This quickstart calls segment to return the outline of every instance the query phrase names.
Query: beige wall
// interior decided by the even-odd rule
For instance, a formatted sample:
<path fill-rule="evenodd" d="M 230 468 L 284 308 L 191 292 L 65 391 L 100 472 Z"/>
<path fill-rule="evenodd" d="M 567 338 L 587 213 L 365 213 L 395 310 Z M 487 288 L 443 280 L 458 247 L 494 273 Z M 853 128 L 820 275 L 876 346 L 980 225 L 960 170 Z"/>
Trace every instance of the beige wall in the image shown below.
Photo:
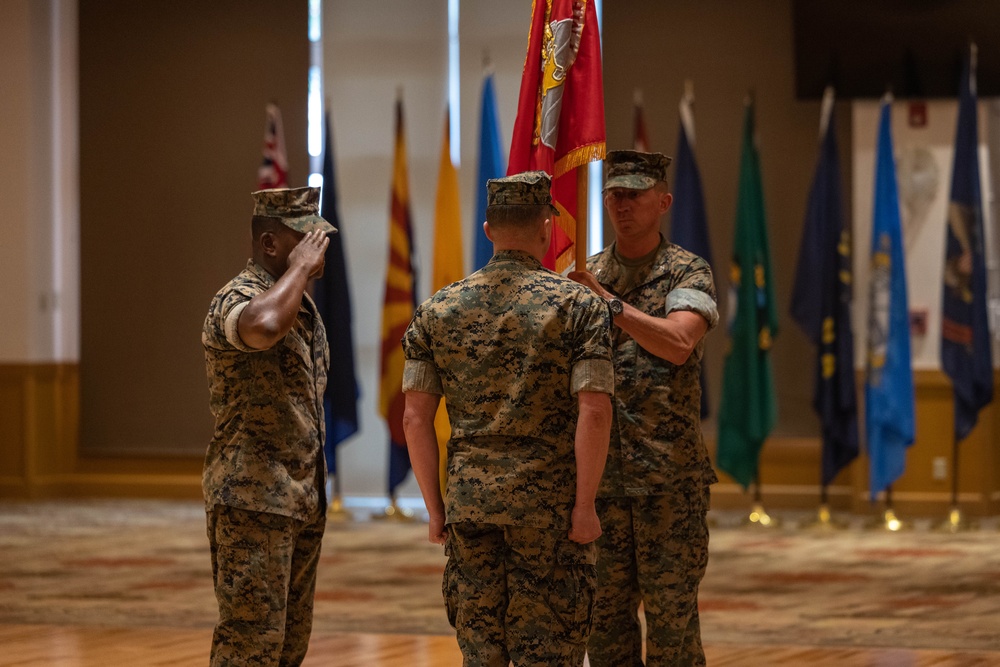
<path fill-rule="evenodd" d="M 80 0 L 80 71 L 82 356 L 81 360 L 82 446 L 83 452 L 175 452 L 202 455 L 212 432 L 200 332 L 211 295 L 243 268 L 249 253 L 250 192 L 254 190 L 263 137 L 265 104 L 274 99 L 283 111 L 292 185 L 305 185 L 308 174 L 306 147 L 306 94 L 309 51 L 306 1 L 282 3 L 280 12 L 271 1 L 255 0 L 133 2 L 129 0 Z"/>

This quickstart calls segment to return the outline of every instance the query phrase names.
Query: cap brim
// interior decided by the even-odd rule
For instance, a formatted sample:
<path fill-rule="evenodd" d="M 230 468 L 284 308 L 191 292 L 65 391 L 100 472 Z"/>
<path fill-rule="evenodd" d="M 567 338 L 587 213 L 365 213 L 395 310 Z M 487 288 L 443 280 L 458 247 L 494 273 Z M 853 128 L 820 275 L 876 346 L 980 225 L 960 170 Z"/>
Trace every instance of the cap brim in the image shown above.
<path fill-rule="evenodd" d="M 331 224 L 323 218 L 319 216 L 304 216 L 295 218 L 281 218 L 283 224 L 293 230 L 305 233 L 318 230 L 327 233 L 337 233 L 338 230 Z"/>
<path fill-rule="evenodd" d="M 648 176 L 631 174 L 633 175 L 622 175 L 609 178 L 605 183 L 603 187 L 603 191 L 615 188 L 620 188 L 641 190 L 645 190 L 653 187 L 657 182 L 655 178 Z"/>

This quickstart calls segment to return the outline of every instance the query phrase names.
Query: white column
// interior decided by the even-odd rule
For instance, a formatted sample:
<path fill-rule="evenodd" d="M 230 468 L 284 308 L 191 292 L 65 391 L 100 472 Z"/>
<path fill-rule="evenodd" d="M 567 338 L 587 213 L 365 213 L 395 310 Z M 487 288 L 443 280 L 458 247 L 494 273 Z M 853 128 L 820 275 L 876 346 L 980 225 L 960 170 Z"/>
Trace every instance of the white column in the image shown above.
<path fill-rule="evenodd" d="M 78 176 L 76 0 L 8 0 L 3 4 L 4 19 L 0 24 L 0 88 L 4 93 L 0 98 L 0 202 L 4 202 L 0 217 L 0 260 L 5 282 L 0 292 L 0 363 L 75 361 L 79 358 L 79 291 Z"/>

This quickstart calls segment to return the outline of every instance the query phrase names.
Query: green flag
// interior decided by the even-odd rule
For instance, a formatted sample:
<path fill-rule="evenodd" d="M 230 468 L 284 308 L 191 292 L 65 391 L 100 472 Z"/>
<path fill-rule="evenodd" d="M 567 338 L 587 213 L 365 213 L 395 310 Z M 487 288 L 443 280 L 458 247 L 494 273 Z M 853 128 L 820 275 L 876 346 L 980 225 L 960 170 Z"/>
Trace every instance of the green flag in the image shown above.
<path fill-rule="evenodd" d="M 730 280 L 729 317 L 730 348 L 725 360 L 722 396 L 719 414 L 717 465 L 745 488 L 757 479 L 759 451 L 776 421 L 777 410 L 769 352 L 778 326 L 776 311 L 758 151 L 755 143 L 753 101 L 747 100 L 745 111 L 733 258 Z"/>

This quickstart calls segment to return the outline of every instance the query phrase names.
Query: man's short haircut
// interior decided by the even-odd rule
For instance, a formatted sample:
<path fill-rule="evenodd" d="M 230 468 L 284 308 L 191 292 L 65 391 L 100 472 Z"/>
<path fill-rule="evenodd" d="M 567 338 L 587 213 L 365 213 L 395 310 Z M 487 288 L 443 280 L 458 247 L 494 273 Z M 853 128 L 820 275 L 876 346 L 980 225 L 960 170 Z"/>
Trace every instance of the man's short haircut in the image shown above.
<path fill-rule="evenodd" d="M 512 205 L 495 204 L 487 207 L 486 217 L 491 227 L 500 229 L 509 228 L 522 228 L 542 222 L 545 218 L 550 216 L 552 210 L 547 204 L 537 205 L 526 205 L 522 204 Z"/>
<path fill-rule="evenodd" d="M 252 236 L 255 243 L 263 233 L 270 232 L 277 232 L 283 225 L 281 218 L 274 216 L 253 215 L 251 223 Z"/>

